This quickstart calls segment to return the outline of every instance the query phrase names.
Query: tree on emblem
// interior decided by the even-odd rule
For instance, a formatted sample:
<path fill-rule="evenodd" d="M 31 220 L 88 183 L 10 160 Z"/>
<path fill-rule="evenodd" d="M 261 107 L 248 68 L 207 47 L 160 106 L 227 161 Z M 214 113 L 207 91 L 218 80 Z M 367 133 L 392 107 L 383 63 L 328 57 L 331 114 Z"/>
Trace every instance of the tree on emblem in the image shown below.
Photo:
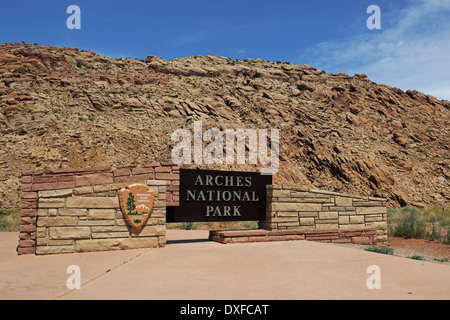
<path fill-rule="evenodd" d="M 130 191 L 129 196 L 127 202 L 128 215 L 137 215 L 139 214 L 135 211 L 133 210 L 136 210 L 135 199 L 134 200 L 134 196 Z"/>

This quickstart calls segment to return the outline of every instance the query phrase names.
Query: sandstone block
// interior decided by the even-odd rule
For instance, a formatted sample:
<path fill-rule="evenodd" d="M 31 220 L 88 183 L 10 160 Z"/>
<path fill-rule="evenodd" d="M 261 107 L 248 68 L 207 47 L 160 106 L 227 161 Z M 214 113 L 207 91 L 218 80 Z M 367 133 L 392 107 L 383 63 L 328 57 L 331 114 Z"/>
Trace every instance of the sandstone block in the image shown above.
<path fill-rule="evenodd" d="M 49 238 L 52 239 L 89 239 L 91 236 L 91 231 L 89 227 L 53 227 L 49 229 Z"/>
<path fill-rule="evenodd" d="M 60 190 L 53 190 L 41 191 L 37 194 L 39 194 L 39 198 L 51 198 L 68 197 L 72 195 L 72 189 L 64 189 Z"/>
<path fill-rule="evenodd" d="M 45 227 L 37 227 L 36 230 L 36 237 L 38 238 L 42 238 L 46 237 L 47 232 L 47 228 Z"/>
<path fill-rule="evenodd" d="M 48 227 L 67 226 L 76 226 L 78 223 L 78 218 L 76 217 L 38 217 L 37 224 L 38 227 Z"/>
<path fill-rule="evenodd" d="M 290 195 L 291 191 L 289 190 L 273 190 L 272 192 L 272 196 L 275 197 L 290 197 Z"/>
<path fill-rule="evenodd" d="M 81 187 L 73 189 L 73 195 L 77 196 L 81 195 L 92 194 L 93 192 L 93 187 L 91 186 L 87 186 L 89 187 Z"/>
<path fill-rule="evenodd" d="M 349 224 L 350 222 L 349 216 L 339 216 L 339 217 L 338 221 L 340 225 L 342 225 Z"/>
<path fill-rule="evenodd" d="M 364 216 L 350 216 L 350 223 L 353 224 L 363 224 L 364 222 Z"/>
<path fill-rule="evenodd" d="M 93 188 L 93 192 L 96 193 L 103 193 L 111 191 L 111 185 L 97 185 L 99 186 L 94 186 Z"/>
<path fill-rule="evenodd" d="M 319 212 L 319 219 L 322 220 L 334 219 L 338 219 L 338 212 Z"/>
<path fill-rule="evenodd" d="M 129 238 L 129 233 L 128 231 L 126 232 L 106 232 L 96 233 L 92 233 L 92 239 L 96 239 L 113 238 Z"/>
<path fill-rule="evenodd" d="M 128 232 L 129 230 L 130 229 L 126 226 L 116 226 L 113 225 L 109 226 L 94 226 L 91 228 L 93 233 L 110 232 Z"/>
<path fill-rule="evenodd" d="M 338 229 L 339 227 L 338 223 L 337 222 L 335 223 L 323 223 L 321 224 L 317 223 L 316 225 L 316 229 Z"/>
<path fill-rule="evenodd" d="M 111 208 L 119 208 L 119 201 L 118 197 L 72 197 L 66 199 L 66 208 L 82 208 L 97 209 L 102 208 L 106 209 Z"/>
<path fill-rule="evenodd" d="M 168 181 L 162 180 L 148 180 L 144 183 L 147 184 L 149 186 L 167 186 Z"/>
<path fill-rule="evenodd" d="M 356 214 L 386 214 L 387 212 L 387 208 L 385 207 L 357 207 L 356 210 Z"/>
<path fill-rule="evenodd" d="M 143 238 L 135 237 L 137 238 L 119 239 L 103 239 L 81 240 L 77 240 L 75 246 L 75 252 L 91 252 L 98 251 L 121 250 L 133 249 L 146 248 L 155 248 L 159 246 L 159 241 L 158 237 Z"/>
<path fill-rule="evenodd" d="M 315 218 L 300 218 L 300 225 L 303 226 L 314 226 L 315 224 Z"/>
<path fill-rule="evenodd" d="M 38 207 L 39 209 L 52 208 L 64 208 L 65 204 L 65 199 L 63 198 L 43 198 L 38 200 Z"/>
<path fill-rule="evenodd" d="M 53 254 L 70 253 L 74 252 L 74 245 L 65 245 L 63 246 L 40 246 L 36 248 L 36 254 L 38 255 Z"/>
<path fill-rule="evenodd" d="M 337 206 L 352 206 L 352 198 L 344 197 L 339 197 L 339 196 L 335 198 L 336 207 Z"/>
<path fill-rule="evenodd" d="M 116 214 L 116 210 L 114 209 L 89 209 L 88 217 L 92 220 L 112 220 L 115 218 Z"/>
<path fill-rule="evenodd" d="M 115 224 L 115 220 L 79 220 L 78 225 L 81 226 L 114 226 Z M 125 225 L 125 223 L 121 224 L 124 225 Z"/>
<path fill-rule="evenodd" d="M 308 211 L 320 211 L 321 209 L 321 204 L 317 204 L 297 203 L 279 203 L 275 202 L 270 205 L 270 209 L 273 211 L 279 211 L 277 212 L 283 211 L 287 212 L 292 211 L 303 211 L 301 212 Z"/>
<path fill-rule="evenodd" d="M 83 217 L 87 216 L 88 210 L 86 209 L 72 209 L 60 208 L 58 211 L 58 215 L 61 216 L 76 216 Z"/>
<path fill-rule="evenodd" d="M 383 221 L 383 215 L 381 214 L 377 215 L 365 215 L 365 222 L 370 222 Z"/>

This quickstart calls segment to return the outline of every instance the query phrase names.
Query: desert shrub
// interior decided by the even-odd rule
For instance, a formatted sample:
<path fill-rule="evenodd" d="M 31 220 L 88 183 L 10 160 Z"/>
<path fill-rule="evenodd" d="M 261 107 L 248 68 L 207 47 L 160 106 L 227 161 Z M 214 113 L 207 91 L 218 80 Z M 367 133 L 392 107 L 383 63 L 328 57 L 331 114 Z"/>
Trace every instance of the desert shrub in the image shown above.
<path fill-rule="evenodd" d="M 432 227 L 431 225 L 431 230 L 427 235 L 427 239 L 432 240 L 436 240 L 440 241 L 442 238 L 442 225 L 438 222 L 437 222 L 435 217 L 432 217 L 430 223 L 431 221 Z"/>
<path fill-rule="evenodd" d="M 392 223 L 389 228 L 389 232 L 391 236 L 398 237 L 402 237 L 407 239 L 412 238 L 416 238 L 421 239 L 426 238 L 427 234 L 425 217 L 423 212 L 421 209 L 413 207 L 403 207 L 393 216 L 391 212 L 392 219 Z"/>
<path fill-rule="evenodd" d="M 444 237 L 443 242 L 446 244 L 450 245 L 450 228 L 448 228 L 445 236 Z"/>
<path fill-rule="evenodd" d="M 188 223 L 181 223 L 180 228 L 186 230 L 193 230 L 197 229 L 197 225 L 195 223 L 191 222 L 186 222 Z"/>
<path fill-rule="evenodd" d="M 412 255 L 414 256 L 409 256 L 408 258 L 416 260 L 422 260 L 422 261 L 426 259 L 422 256 L 418 255 Z"/>
<path fill-rule="evenodd" d="M 393 255 L 394 253 L 394 249 L 389 247 L 379 246 L 370 246 L 364 249 L 366 251 L 379 253 L 384 254 Z"/>
<path fill-rule="evenodd" d="M 19 231 L 20 225 L 20 210 L 12 210 L 0 209 L 0 231 Z"/>

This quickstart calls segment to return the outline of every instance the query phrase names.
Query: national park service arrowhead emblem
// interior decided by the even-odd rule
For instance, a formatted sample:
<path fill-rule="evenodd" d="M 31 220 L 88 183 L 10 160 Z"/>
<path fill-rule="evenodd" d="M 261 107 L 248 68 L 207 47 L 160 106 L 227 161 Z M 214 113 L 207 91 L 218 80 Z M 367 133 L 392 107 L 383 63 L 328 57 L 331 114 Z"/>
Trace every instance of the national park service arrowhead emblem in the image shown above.
<path fill-rule="evenodd" d="M 133 184 L 125 188 L 121 189 L 119 192 L 119 197 L 120 207 L 124 218 L 131 227 L 133 229 L 139 232 L 143 229 L 151 214 L 152 213 L 155 200 L 155 192 L 151 190 L 147 185 L 141 184 Z"/>

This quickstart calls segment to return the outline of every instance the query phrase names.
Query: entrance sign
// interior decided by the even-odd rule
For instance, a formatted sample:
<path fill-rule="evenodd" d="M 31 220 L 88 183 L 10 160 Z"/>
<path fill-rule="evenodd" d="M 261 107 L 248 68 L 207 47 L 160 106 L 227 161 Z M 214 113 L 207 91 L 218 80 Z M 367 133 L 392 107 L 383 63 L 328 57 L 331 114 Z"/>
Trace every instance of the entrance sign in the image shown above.
<path fill-rule="evenodd" d="M 123 216 L 129 225 L 136 231 L 141 231 L 152 213 L 155 199 L 155 192 L 150 189 L 147 185 L 139 184 L 133 184 L 125 188 L 121 189 L 119 192 L 119 200 L 120 206 Z"/>
<path fill-rule="evenodd" d="M 266 185 L 272 185 L 272 176 L 262 175 L 258 172 L 215 171 L 209 170 L 202 170 L 180 169 L 180 186 L 179 190 L 180 194 L 179 207 L 167 207 L 167 222 L 209 222 L 240 221 L 256 221 L 265 220 L 266 212 Z"/>

